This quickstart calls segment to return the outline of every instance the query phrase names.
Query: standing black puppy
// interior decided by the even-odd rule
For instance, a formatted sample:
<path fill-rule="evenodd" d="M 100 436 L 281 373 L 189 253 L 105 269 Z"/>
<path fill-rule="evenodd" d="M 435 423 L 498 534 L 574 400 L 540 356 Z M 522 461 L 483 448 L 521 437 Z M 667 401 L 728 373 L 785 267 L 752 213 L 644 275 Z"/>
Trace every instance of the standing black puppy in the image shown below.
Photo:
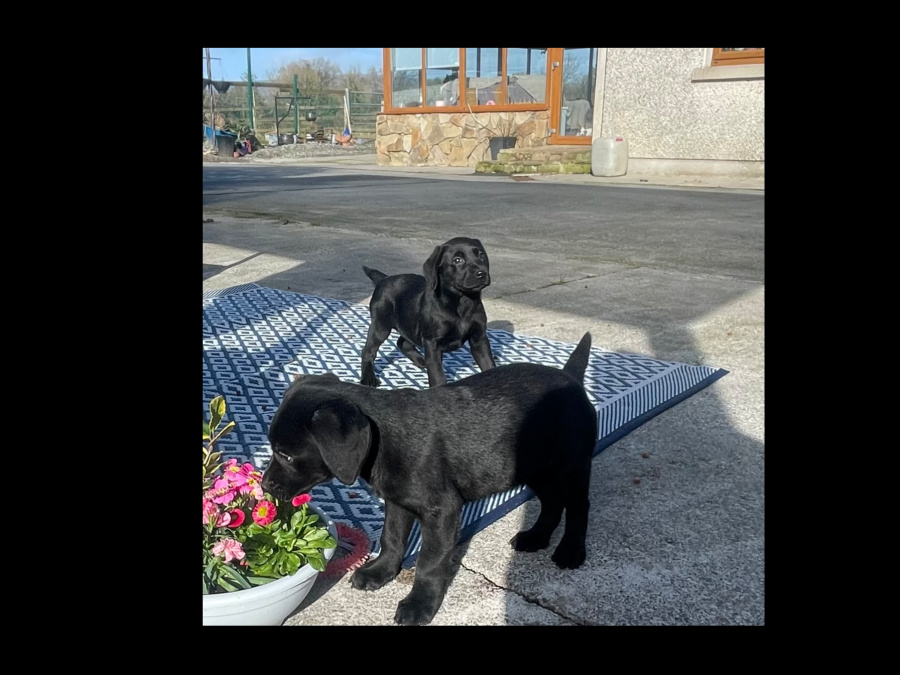
<path fill-rule="evenodd" d="M 437 388 L 379 390 L 340 380 L 332 374 L 299 378 L 287 391 L 269 427 L 273 457 L 263 475 L 262 487 L 284 501 L 333 478 L 350 485 L 360 476 L 385 500 L 385 520 L 381 537 L 381 554 L 354 572 L 351 585 L 360 590 L 378 590 L 398 575 L 413 524 L 418 519 L 423 538 L 413 588 L 397 609 L 395 621 L 401 624 L 429 624 L 441 605 L 454 573 L 453 556 L 458 539 L 462 506 L 524 483 L 533 489 L 541 503 L 540 515 L 532 527 L 517 534 L 511 543 L 517 551 L 536 551 L 547 547 L 565 509 L 565 531 L 551 558 L 561 568 L 577 568 L 585 561 L 592 452 L 597 438 L 597 414 L 582 385 L 589 359 L 591 338 L 586 333 L 562 369 L 531 363 L 505 364 Z"/>
<path fill-rule="evenodd" d="M 483 372 L 495 366 L 487 334 L 487 320 L 480 293 L 491 282 L 488 257 L 480 240 L 460 237 L 452 239 L 436 247 L 423 266 L 424 277 L 416 274 L 403 274 L 388 276 L 379 271 L 363 266 L 364 272 L 376 285 L 369 307 L 371 321 L 366 343 L 362 353 L 362 384 L 377 387 L 379 382 L 375 374 L 374 363 L 379 348 L 394 328 L 401 334 L 396 347 L 419 367 L 427 369 L 430 388 L 447 382 L 441 359 L 444 353 L 457 350 L 468 340 L 475 361 Z M 425 348 L 424 358 L 415 347 Z"/>

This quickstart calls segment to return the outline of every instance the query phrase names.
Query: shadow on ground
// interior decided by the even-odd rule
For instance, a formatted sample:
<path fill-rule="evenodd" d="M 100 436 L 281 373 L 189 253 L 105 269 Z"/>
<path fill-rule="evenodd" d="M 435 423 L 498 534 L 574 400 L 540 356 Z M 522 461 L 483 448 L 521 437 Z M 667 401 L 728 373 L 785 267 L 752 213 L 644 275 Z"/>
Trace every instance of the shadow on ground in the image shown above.
<path fill-rule="evenodd" d="M 762 407 L 762 315 L 754 325 L 739 327 L 730 307 L 749 302 L 762 287 L 758 282 L 692 275 L 665 269 L 624 269 L 577 284 L 560 284 L 508 297 L 509 315 L 489 316 L 491 328 L 528 333 L 528 317 L 537 311 L 571 316 L 571 344 L 583 330 L 592 329 L 595 347 L 619 338 L 618 330 L 639 332 L 648 341 L 650 357 L 719 366 L 710 355 L 739 364 L 727 377 L 651 420 L 601 453 L 593 462 L 587 562 L 575 571 L 558 570 L 549 558 L 562 533 L 564 519 L 546 551 L 515 554 L 506 542 L 519 530 L 529 528 L 536 518 L 540 504 L 534 499 L 480 533 L 464 548 L 462 564 L 511 592 L 505 623 L 521 623 L 519 607 L 524 600 L 575 624 L 764 624 L 764 444 L 731 422 L 736 410 L 746 405 Z M 237 245 L 231 226 L 218 227 L 204 224 L 204 241 L 268 253 L 287 259 L 289 267 L 248 280 L 267 286 L 366 303 L 373 287 L 361 270 L 348 269 L 348 258 L 391 274 L 419 270 L 431 247 L 444 240 L 349 237 L 336 247 L 333 229 L 327 236 L 313 228 L 274 223 L 242 231 Z M 730 347 L 724 335 L 727 329 L 747 331 L 749 341 Z M 320 599 L 331 587 L 320 578 L 304 606 Z M 397 348 L 387 341 L 379 354 L 390 359 Z M 492 265 L 492 275 L 502 279 L 505 269 Z M 204 279 L 213 266 L 204 263 Z M 704 341 L 702 348 L 697 341 L 698 330 Z"/>

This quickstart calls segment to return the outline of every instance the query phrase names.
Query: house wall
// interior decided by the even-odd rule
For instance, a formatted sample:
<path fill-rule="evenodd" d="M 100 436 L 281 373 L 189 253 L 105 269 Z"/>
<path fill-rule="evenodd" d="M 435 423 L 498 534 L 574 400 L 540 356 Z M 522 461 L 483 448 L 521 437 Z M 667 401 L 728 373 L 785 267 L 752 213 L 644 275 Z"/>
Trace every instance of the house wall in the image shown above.
<path fill-rule="evenodd" d="M 601 51 L 595 101 L 603 101 L 594 110 L 594 138 L 623 134 L 628 139 L 629 159 L 717 161 L 720 169 L 723 161 L 764 162 L 764 79 L 720 80 L 721 75 L 746 74 L 751 66 L 728 66 L 708 68 L 708 50 L 703 48 L 643 49 L 609 48 Z M 754 72 L 761 76 L 764 66 L 756 66 Z"/>
<path fill-rule="evenodd" d="M 629 169 L 656 173 L 685 172 L 757 175 L 764 173 L 764 65 L 708 67 L 711 50 L 704 48 L 643 49 L 601 48 L 599 54 L 592 129 L 594 138 L 624 135 L 628 141 Z M 549 111 L 504 113 L 417 113 L 378 116 L 376 136 L 377 163 L 387 165 L 475 166 L 477 162 L 490 159 L 488 140 L 492 135 L 509 135 L 510 124 L 517 138 L 516 147 L 546 146 L 549 134 Z"/>
<path fill-rule="evenodd" d="M 376 130 L 376 156 L 378 165 L 411 166 L 445 166 L 474 167 L 478 161 L 490 160 L 489 139 L 493 136 L 516 136 L 516 147 L 529 147 L 546 144 L 549 133 L 549 111 L 531 112 L 471 113 L 418 113 L 395 115 L 378 115 Z"/>

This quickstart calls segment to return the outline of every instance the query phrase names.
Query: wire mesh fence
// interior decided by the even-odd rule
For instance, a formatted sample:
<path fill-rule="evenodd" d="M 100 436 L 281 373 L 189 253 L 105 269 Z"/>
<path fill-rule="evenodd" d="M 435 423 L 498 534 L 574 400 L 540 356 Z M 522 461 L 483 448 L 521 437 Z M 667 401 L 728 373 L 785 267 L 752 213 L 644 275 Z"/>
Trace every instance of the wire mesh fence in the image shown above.
<path fill-rule="evenodd" d="M 375 138 L 376 124 L 377 115 L 383 110 L 383 92 L 375 92 L 353 91 L 349 90 L 349 112 L 353 135 L 360 138 Z"/>
<path fill-rule="evenodd" d="M 258 138 L 262 140 L 280 133 L 296 134 L 305 139 L 307 134 L 314 134 L 320 128 L 324 130 L 326 138 L 332 133 L 341 134 L 349 124 L 354 137 L 375 139 L 376 115 L 383 109 L 383 96 L 381 92 L 369 92 L 344 89 L 331 89 L 314 92 L 299 91 L 295 102 L 290 84 L 278 87 L 253 85 L 253 125 L 250 124 L 249 104 L 246 85 L 232 85 L 225 93 L 215 92 L 216 126 L 239 132 L 252 126 Z M 210 112 L 209 92 L 204 90 L 203 109 L 204 124 L 209 124 Z"/>

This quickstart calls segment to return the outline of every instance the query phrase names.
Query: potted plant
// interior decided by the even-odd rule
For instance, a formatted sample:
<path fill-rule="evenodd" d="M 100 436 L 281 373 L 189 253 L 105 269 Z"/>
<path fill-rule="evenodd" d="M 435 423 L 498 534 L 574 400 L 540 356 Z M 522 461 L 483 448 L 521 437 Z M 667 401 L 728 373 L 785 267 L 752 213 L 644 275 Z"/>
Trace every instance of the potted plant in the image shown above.
<path fill-rule="evenodd" d="M 214 451 L 215 442 L 234 428 L 233 421 L 217 432 L 226 411 L 225 399 L 220 395 L 210 402 L 210 422 L 204 422 L 203 477 L 203 625 L 279 625 L 303 600 L 335 551 L 337 534 L 334 523 L 321 511 L 312 505 L 308 494 L 296 496 L 289 502 L 281 502 L 262 490 L 262 473 L 247 462 L 240 466 L 235 458 L 221 463 L 221 453 Z"/>

